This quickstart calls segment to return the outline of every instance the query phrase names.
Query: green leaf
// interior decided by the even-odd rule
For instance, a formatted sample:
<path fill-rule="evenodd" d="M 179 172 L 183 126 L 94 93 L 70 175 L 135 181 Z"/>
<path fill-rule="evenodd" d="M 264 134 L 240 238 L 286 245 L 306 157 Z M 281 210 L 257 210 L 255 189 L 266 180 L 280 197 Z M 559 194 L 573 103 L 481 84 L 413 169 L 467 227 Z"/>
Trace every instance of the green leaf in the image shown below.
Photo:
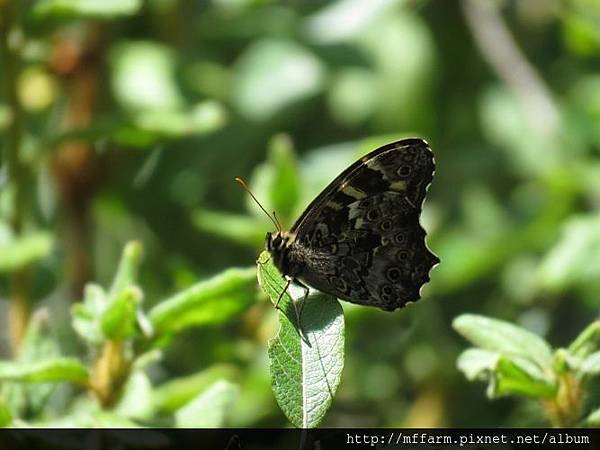
<path fill-rule="evenodd" d="M 226 271 L 208 280 L 200 282 L 166 299 L 155 306 L 149 313 L 149 319 L 157 335 L 166 335 L 178 332 L 188 327 L 204 324 L 216 324 L 221 323 L 238 314 L 247 308 L 256 297 L 255 268 L 237 269 L 233 268 Z"/>
<path fill-rule="evenodd" d="M 496 352 L 476 348 L 472 348 L 464 351 L 459 357 L 457 361 L 457 366 L 465 375 L 467 379 L 471 381 L 483 378 L 489 375 L 489 372 L 495 369 L 500 355 Z"/>
<path fill-rule="evenodd" d="M 111 50 L 109 59 L 112 67 L 112 76 L 111 83 L 115 96 L 121 105 L 133 113 L 147 110 L 163 112 L 178 111 L 184 104 L 184 100 L 175 79 L 175 58 L 173 52 L 167 47 L 152 41 L 133 41 L 119 44 Z"/>
<path fill-rule="evenodd" d="M 140 427 L 138 423 L 115 412 L 101 409 L 97 402 L 91 398 L 79 398 L 69 409 L 69 413 L 51 420 L 36 423 L 37 426 L 48 428 L 133 428 Z M 130 439 L 125 435 L 119 435 L 118 432 L 111 439 L 117 446 L 120 439 L 122 446 L 126 448 L 133 446 L 138 447 L 150 444 L 142 444 L 139 436 Z M 152 446 L 160 447 L 165 446 L 164 438 L 161 442 L 162 435 L 158 433 L 154 434 L 151 431 L 149 435 L 144 434 L 144 440 L 148 440 L 152 435 L 153 441 Z M 135 439 L 135 443 L 131 442 Z"/>
<path fill-rule="evenodd" d="M 37 21 L 52 19 L 110 19 L 121 16 L 127 16 L 135 14 L 140 8 L 142 3 L 141 0 L 42 0 L 35 3 L 31 13 L 32 18 Z"/>
<path fill-rule="evenodd" d="M 136 325 L 138 308 L 142 298 L 142 293 L 140 289 L 132 286 L 121 291 L 107 306 L 100 317 L 100 325 L 104 336 L 109 339 L 113 339 L 122 340 L 136 335 Z"/>
<path fill-rule="evenodd" d="M 487 393 L 490 398 L 495 398 L 503 395 L 516 394 L 539 398 L 547 398 L 555 395 L 557 388 L 556 383 L 551 380 L 542 372 L 538 366 L 527 359 L 519 356 L 511 356 L 503 355 L 497 352 L 473 348 L 467 350 L 461 354 L 458 360 L 458 367 L 470 381 L 479 380 L 488 380 L 489 383 Z"/>
<path fill-rule="evenodd" d="M 238 386 L 226 380 L 219 380 L 184 406 L 175 412 L 175 422 L 177 427 L 192 427 L 213 428 L 225 426 L 227 415 L 231 408 L 238 394 L 239 390 Z"/>
<path fill-rule="evenodd" d="M 219 103 L 212 101 L 207 101 L 197 104 L 189 110 L 166 110 L 150 109 L 138 112 L 134 117 L 133 121 L 136 127 L 140 130 L 144 132 L 150 133 L 160 138 L 175 138 L 187 135 L 199 135 L 211 133 L 221 128 L 225 125 L 227 119 L 227 115 L 223 106 Z"/>
<path fill-rule="evenodd" d="M 585 418 L 584 423 L 585 425 L 595 427 L 599 427 L 600 425 L 600 408 L 598 408 L 593 411 Z"/>
<path fill-rule="evenodd" d="M 493 398 L 503 395 L 514 394 L 527 396 L 537 398 L 551 398 L 555 396 L 558 388 L 556 383 L 546 378 L 539 368 L 528 359 L 516 356 L 501 355 L 498 360 L 497 366 L 492 373 L 492 380 L 488 388 L 488 395 Z"/>
<path fill-rule="evenodd" d="M 0 428 L 6 427 L 10 425 L 12 421 L 12 416 L 9 409 L 8 408 L 1 398 L 0 399 Z"/>
<path fill-rule="evenodd" d="M 397 2 L 385 0 L 372 0 L 367 2 L 359 0 L 343 0 L 334 2 L 328 2 L 314 14 L 307 18 L 305 28 L 311 38 L 322 44 L 333 44 L 351 40 L 358 37 L 364 33 L 365 29 L 374 23 L 391 9 L 394 7 Z"/>
<path fill-rule="evenodd" d="M 139 306 L 143 297 L 142 291 L 135 285 L 142 256 L 142 245 L 138 242 L 132 241 L 125 246 L 109 293 L 107 294 L 102 287 L 91 283 L 86 286 L 84 292 L 84 301 L 72 306 L 72 324 L 77 333 L 86 341 L 97 345 L 108 339 L 122 339 L 129 338 L 135 335 L 137 331 L 136 322 L 139 318 L 140 310 Z"/>
<path fill-rule="evenodd" d="M 79 360 L 72 358 L 56 358 L 45 361 L 37 362 L 18 362 L 0 361 L 0 380 L 8 381 L 31 382 L 70 382 L 84 384 L 88 382 L 88 370 Z"/>
<path fill-rule="evenodd" d="M 154 412 L 154 405 L 152 401 L 152 384 L 148 377 L 143 371 L 137 370 L 130 375 L 123 389 L 123 393 L 118 403 L 114 408 L 114 412 L 121 417 L 143 421 L 152 419 Z"/>
<path fill-rule="evenodd" d="M 115 296 L 123 290 L 136 284 L 138 273 L 143 251 L 143 248 L 140 242 L 132 241 L 127 243 L 123 251 L 119 265 L 109 293 L 110 296 Z"/>
<path fill-rule="evenodd" d="M 328 100 L 329 108 L 333 117 L 339 122 L 347 126 L 356 126 L 370 117 L 375 111 L 377 99 L 376 75 L 373 71 L 362 68 L 351 67 L 340 69 L 333 80 L 332 86 L 328 93 Z"/>
<path fill-rule="evenodd" d="M 233 381 L 238 377 L 238 372 L 234 366 L 219 364 L 210 367 L 195 374 L 189 376 L 174 379 L 156 388 L 153 394 L 153 404 L 161 411 L 167 413 L 171 413 L 184 405 L 203 392 L 211 385 L 217 381 L 222 379 Z"/>
<path fill-rule="evenodd" d="M 251 119 L 262 121 L 270 118 L 289 105 L 318 93 L 323 88 L 325 71 L 322 63 L 308 50 L 291 41 L 281 40 L 271 38 L 258 41 L 252 44 L 236 64 L 235 76 L 234 101 L 243 115 Z"/>
<path fill-rule="evenodd" d="M 276 336 L 270 341 L 268 350 L 273 390 L 280 407 L 291 423 L 298 427 L 309 428 L 316 427 L 323 419 L 332 402 L 341 378 L 344 361 L 344 324 L 343 311 L 338 301 L 332 297 L 320 294 L 310 295 L 302 306 L 294 307 L 292 298 L 287 291 L 281 298 L 279 320 L 280 328 Z M 258 260 L 258 282 L 274 304 L 285 287 L 285 280 L 273 265 L 268 253 L 263 251 Z M 304 296 L 299 291 L 296 296 L 296 301 Z"/>
<path fill-rule="evenodd" d="M 18 238 L 13 237 L 2 227 L 0 227 L 0 272 L 11 272 L 36 261 L 43 259 L 50 253 L 52 246 L 52 239 L 49 233 L 41 232 L 34 233 Z"/>
<path fill-rule="evenodd" d="M 357 37 L 359 51 L 366 56 L 374 68 L 373 72 L 376 76 L 375 85 L 377 92 L 377 100 L 375 120 L 380 129 L 396 130 L 401 122 L 404 129 L 427 127 L 432 122 L 430 102 L 436 72 L 434 68 L 437 57 L 434 40 L 430 28 L 421 16 L 409 8 L 394 8 L 371 23 L 366 31 Z"/>
<path fill-rule="evenodd" d="M 71 310 L 73 328 L 84 341 L 94 344 L 101 344 L 105 338 L 102 332 L 99 320 L 105 308 L 108 301 L 106 293 L 102 287 L 92 283 L 88 283 L 84 289 L 84 297 L 83 302 L 74 304 Z"/>
<path fill-rule="evenodd" d="M 600 278 L 600 259 L 596 257 L 600 252 L 600 214 L 591 214 L 570 219 L 565 226 L 561 239 L 557 243 L 544 258 L 539 268 L 539 278 L 541 286 L 554 291 L 560 291 L 572 286 L 588 287 L 590 285 L 597 285 Z"/>
<path fill-rule="evenodd" d="M 596 375 L 600 374 L 600 351 L 591 354 L 585 358 L 582 362 L 580 367 L 580 371 L 588 375 Z"/>
<path fill-rule="evenodd" d="M 596 351 L 600 348 L 600 320 L 596 320 L 586 327 L 571 344 L 568 349 L 569 353 L 577 357 L 585 357 Z"/>
<path fill-rule="evenodd" d="M 253 173 L 251 185 L 255 195 L 263 202 L 267 211 L 274 211 L 289 222 L 293 219 L 300 193 L 300 186 L 299 169 L 295 157 L 293 146 L 289 136 L 284 134 L 278 134 L 273 137 L 270 142 L 267 162 L 258 166 Z M 247 197 L 247 206 L 259 217 L 265 217 L 264 213 L 256 204 L 250 196 Z"/>
<path fill-rule="evenodd" d="M 192 218 L 193 223 L 201 230 L 209 232 L 213 234 L 254 248 L 265 240 L 265 231 L 270 224 L 265 217 L 258 218 L 247 215 L 240 215 L 202 209 L 198 209 L 193 213 Z"/>
<path fill-rule="evenodd" d="M 509 354 L 520 355 L 536 362 L 541 368 L 550 368 L 552 363 L 552 351 L 549 345 L 540 337 L 522 328 L 507 322 L 482 316 L 470 314 L 464 314 L 453 320 L 453 327 L 468 340 L 484 349 Z"/>
<path fill-rule="evenodd" d="M 47 309 L 43 308 L 34 312 L 29 321 L 26 332 L 17 355 L 14 361 L 15 364 L 29 364 L 55 357 L 59 357 L 60 353 L 56 338 L 51 332 L 49 314 Z M 15 417 L 20 417 L 26 414 L 29 417 L 34 417 L 38 414 L 42 413 L 56 386 L 49 383 L 26 384 L 14 382 L 8 382 L 3 384 L 2 392 L 9 408 Z"/>

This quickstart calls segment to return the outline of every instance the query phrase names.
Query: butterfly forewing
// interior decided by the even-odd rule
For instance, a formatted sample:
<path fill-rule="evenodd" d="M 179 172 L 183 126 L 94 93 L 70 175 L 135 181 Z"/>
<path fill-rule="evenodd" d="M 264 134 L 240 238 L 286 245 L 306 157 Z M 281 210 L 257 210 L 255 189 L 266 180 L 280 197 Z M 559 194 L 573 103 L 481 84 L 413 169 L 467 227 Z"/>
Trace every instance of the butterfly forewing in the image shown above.
<path fill-rule="evenodd" d="M 425 141 L 418 139 L 407 139 L 381 147 L 362 158 L 339 175 L 309 206 L 291 229 L 290 234 L 296 238 L 289 244 L 287 256 L 289 264 L 306 284 L 350 302 L 392 310 L 420 298 L 419 291 L 422 285 L 429 280 L 429 271 L 440 260 L 425 246 L 425 232 L 418 222 L 426 191 L 433 178 L 434 168 L 433 154 Z"/>

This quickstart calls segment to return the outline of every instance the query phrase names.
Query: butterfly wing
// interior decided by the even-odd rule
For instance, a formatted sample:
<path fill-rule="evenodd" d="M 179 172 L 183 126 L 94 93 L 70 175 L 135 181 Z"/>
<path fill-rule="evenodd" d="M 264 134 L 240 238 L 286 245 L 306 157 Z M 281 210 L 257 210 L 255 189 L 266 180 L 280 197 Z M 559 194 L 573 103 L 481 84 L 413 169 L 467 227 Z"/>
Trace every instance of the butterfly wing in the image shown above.
<path fill-rule="evenodd" d="M 386 310 L 393 310 L 411 301 L 418 301 L 420 287 L 429 280 L 429 270 L 440 261 L 425 246 L 425 232 L 418 222 L 426 191 L 433 178 L 434 166 L 433 154 L 425 141 L 418 139 L 406 139 L 378 148 L 355 163 L 342 173 L 313 201 L 291 229 L 291 233 L 295 234 L 295 244 L 304 254 L 305 268 L 300 279 L 313 287 L 354 303 L 376 306 Z"/>

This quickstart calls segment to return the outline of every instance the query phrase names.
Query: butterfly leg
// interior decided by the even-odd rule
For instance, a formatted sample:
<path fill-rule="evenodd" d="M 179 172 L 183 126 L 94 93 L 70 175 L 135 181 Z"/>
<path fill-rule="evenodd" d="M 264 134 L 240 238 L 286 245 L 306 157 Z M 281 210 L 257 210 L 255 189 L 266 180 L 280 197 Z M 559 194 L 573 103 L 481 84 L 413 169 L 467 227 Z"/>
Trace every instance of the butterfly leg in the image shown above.
<path fill-rule="evenodd" d="M 292 279 L 286 277 L 286 284 L 284 288 L 280 294 L 275 304 L 275 308 L 277 309 L 281 309 L 279 307 L 279 304 L 283 296 L 287 291 L 292 281 Z"/>
<path fill-rule="evenodd" d="M 300 285 L 305 290 L 305 294 L 304 299 L 305 300 L 308 294 L 308 288 L 297 280 L 286 276 L 286 283 L 284 288 L 280 294 L 275 304 L 275 308 L 281 311 L 279 304 L 283 296 L 287 291 L 291 283 L 294 282 Z M 308 342 L 308 340 L 302 329 L 301 320 L 300 322 L 301 314 L 302 310 L 299 311 L 295 300 L 292 297 L 291 302 L 294 309 L 297 321 L 298 331 L 302 339 L 306 342 Z"/>
<path fill-rule="evenodd" d="M 304 294 L 303 299 L 299 301 L 300 303 L 300 307 L 298 310 L 297 301 L 292 299 L 292 303 L 294 307 L 296 315 L 298 327 L 298 331 L 302 339 L 307 343 L 309 343 L 308 338 L 304 332 L 301 320 L 302 312 L 304 308 L 305 302 L 309 294 L 309 288 L 305 285 L 298 279 L 295 278 L 291 280 L 304 290 Z"/>
<path fill-rule="evenodd" d="M 301 287 L 304 291 L 304 295 L 302 299 L 300 309 L 298 315 L 298 320 L 300 324 L 300 321 L 301 317 L 304 306 L 310 291 L 308 287 L 299 280 L 297 279 L 293 279 L 294 283 Z"/>

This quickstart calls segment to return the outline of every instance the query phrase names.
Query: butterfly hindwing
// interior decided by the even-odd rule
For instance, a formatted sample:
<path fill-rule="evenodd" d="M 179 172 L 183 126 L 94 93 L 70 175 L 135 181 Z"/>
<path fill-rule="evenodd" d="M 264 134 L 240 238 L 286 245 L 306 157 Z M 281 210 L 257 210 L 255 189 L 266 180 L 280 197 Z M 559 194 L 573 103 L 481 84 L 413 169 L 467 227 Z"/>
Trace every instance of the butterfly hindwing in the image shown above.
<path fill-rule="evenodd" d="M 381 147 L 355 163 L 334 180 L 310 205 L 291 230 L 295 236 L 291 257 L 303 263 L 302 280 L 315 288 L 352 302 L 392 310 L 418 299 L 421 286 L 429 280 L 429 269 L 439 261 L 425 246 L 425 232 L 418 222 L 426 190 L 433 177 L 434 165 L 432 152 L 424 141 L 417 139 L 408 139 Z"/>

